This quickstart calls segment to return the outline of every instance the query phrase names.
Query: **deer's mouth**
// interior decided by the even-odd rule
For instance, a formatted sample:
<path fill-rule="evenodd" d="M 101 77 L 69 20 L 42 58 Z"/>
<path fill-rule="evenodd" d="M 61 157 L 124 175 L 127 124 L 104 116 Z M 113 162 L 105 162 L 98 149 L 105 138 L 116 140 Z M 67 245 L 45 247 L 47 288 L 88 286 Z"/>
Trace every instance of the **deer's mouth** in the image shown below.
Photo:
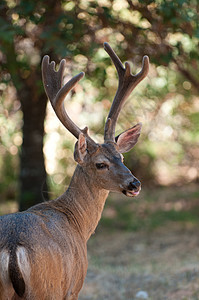
<path fill-rule="evenodd" d="M 141 188 L 134 190 L 123 190 L 122 193 L 128 197 L 137 197 L 135 196 L 139 195 Z"/>

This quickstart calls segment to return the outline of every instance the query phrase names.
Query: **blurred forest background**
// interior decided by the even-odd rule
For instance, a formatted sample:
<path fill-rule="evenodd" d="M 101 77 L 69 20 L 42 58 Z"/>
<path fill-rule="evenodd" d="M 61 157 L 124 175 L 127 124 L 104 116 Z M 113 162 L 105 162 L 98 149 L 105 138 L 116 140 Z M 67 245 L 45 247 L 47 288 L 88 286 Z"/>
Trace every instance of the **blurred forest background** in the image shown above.
<path fill-rule="evenodd" d="M 145 290 L 145 299 L 158 300 L 199 300 L 199 266 L 198 262 L 199 250 L 198 230 L 199 220 L 199 20 L 199 0 L 193 0 L 58 0 L 0 0 L 0 210 L 0 214 L 25 209 L 31 205 L 41 201 L 58 197 L 67 187 L 75 167 L 73 152 L 75 140 L 60 123 L 48 102 L 43 88 L 41 76 L 41 60 L 46 53 L 58 64 L 63 57 L 67 60 L 66 73 L 66 80 L 83 70 L 86 75 L 66 99 L 65 104 L 70 117 L 82 128 L 88 124 L 92 137 L 102 143 L 104 123 L 118 84 L 116 72 L 109 57 L 103 48 L 104 41 L 109 43 L 124 63 L 127 59 L 131 62 L 133 74 L 140 70 L 143 55 L 148 55 L 150 59 L 150 74 L 136 87 L 122 111 L 116 130 L 117 134 L 138 122 L 143 122 L 143 130 L 138 143 L 132 151 L 125 155 L 125 163 L 142 182 L 142 190 L 139 196 L 133 200 L 119 194 L 111 194 L 108 200 L 96 235 L 89 240 L 89 268 L 85 285 L 80 296 L 81 300 L 95 300 L 108 299 L 123 300 L 136 299 L 137 292 Z"/>
<path fill-rule="evenodd" d="M 199 197 L 199 49 L 199 2 L 195 0 L 134 0 L 78 0 L 70 1 L 1 0 L 0 7 L 0 173 L 1 214 L 6 211 L 10 202 L 13 210 L 17 210 L 16 200 L 22 210 L 43 199 L 54 198 L 65 190 L 75 167 L 73 159 L 74 138 L 63 127 L 57 119 L 47 100 L 42 84 L 41 75 L 41 60 L 46 53 L 58 63 L 64 57 L 67 61 L 66 80 L 81 71 L 86 73 L 85 77 L 66 100 L 66 106 L 70 116 L 82 129 L 86 124 L 97 141 L 102 142 L 104 123 L 118 84 L 116 72 L 110 59 L 103 48 L 103 42 L 109 42 L 122 61 L 129 60 L 132 64 L 132 72 L 136 74 L 140 69 L 143 55 L 148 55 L 150 59 L 150 71 L 148 76 L 135 90 L 129 98 L 121 114 L 117 129 L 118 133 L 139 121 L 143 123 L 142 135 L 134 150 L 125 156 L 125 163 L 142 182 L 144 200 L 153 201 L 153 207 L 157 205 L 158 200 L 164 199 L 165 204 L 173 196 L 175 203 L 163 206 L 162 210 L 171 212 L 170 216 L 175 219 L 177 212 L 189 209 L 190 203 L 194 203 L 193 214 Z M 121 206 L 115 210 L 121 213 L 127 222 L 128 204 L 123 212 Z M 143 218 L 143 206 L 140 211 Z M 156 222 L 161 219 L 156 216 Z M 111 210 L 107 217 L 112 215 Z M 131 227 L 138 226 L 133 223 Z"/>

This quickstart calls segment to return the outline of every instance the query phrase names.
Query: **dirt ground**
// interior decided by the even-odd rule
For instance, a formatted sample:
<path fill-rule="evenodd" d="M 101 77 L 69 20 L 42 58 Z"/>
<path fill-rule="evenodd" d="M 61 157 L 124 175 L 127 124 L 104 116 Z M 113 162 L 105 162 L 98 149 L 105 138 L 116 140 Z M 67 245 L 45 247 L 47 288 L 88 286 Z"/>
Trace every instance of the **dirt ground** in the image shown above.
<path fill-rule="evenodd" d="M 114 300 L 133 300 L 138 291 L 145 291 L 148 295 L 148 299 L 159 300 L 194 300 L 199 299 L 199 238 L 197 228 L 184 228 L 181 226 L 174 227 L 171 223 L 164 228 L 160 228 L 150 233 L 142 232 L 117 232 L 110 234 L 105 234 L 99 230 L 91 239 L 88 246 L 89 252 L 89 266 L 86 280 L 80 295 L 79 300 Z"/>
<path fill-rule="evenodd" d="M 90 239 L 88 245 L 88 254 L 89 266 L 86 280 L 78 300 L 135 300 L 144 298 L 136 298 L 136 294 L 140 291 L 145 291 L 148 296 L 146 299 L 153 300 L 199 300 L 199 222 L 186 219 L 186 221 L 175 221 L 171 220 L 164 222 L 159 226 L 148 229 L 145 227 L 135 231 L 122 230 L 117 228 L 106 229 L 103 224 L 98 227 L 95 234 Z M 194 192 L 182 190 L 176 194 L 176 190 L 165 193 L 161 191 L 157 200 L 155 207 L 168 208 L 168 203 L 174 207 L 187 210 L 191 203 L 199 203 L 198 186 Z M 144 215 L 142 210 L 140 217 L 143 222 L 150 207 L 153 208 L 154 204 L 147 201 L 144 204 L 145 193 L 140 203 L 146 207 Z M 198 205 L 192 208 L 191 215 L 199 212 Z M 136 203 L 134 209 L 138 210 L 141 204 Z M 104 211 L 111 210 L 108 206 Z M 129 205 L 126 209 L 131 209 Z M 180 203 L 184 205 L 179 206 Z"/>
<path fill-rule="evenodd" d="M 78 300 L 135 300 L 144 298 L 136 298 L 136 294 L 140 291 L 145 291 L 148 300 L 199 300 L 199 191 L 198 186 L 190 187 L 162 189 L 152 191 L 147 190 L 142 192 L 138 200 L 132 200 L 124 196 L 116 196 L 112 199 L 108 199 L 102 218 L 96 232 L 90 239 L 88 245 L 88 254 L 89 266 L 87 276 Z M 17 206 L 12 203 L 0 206 L 0 214 L 16 211 Z"/>

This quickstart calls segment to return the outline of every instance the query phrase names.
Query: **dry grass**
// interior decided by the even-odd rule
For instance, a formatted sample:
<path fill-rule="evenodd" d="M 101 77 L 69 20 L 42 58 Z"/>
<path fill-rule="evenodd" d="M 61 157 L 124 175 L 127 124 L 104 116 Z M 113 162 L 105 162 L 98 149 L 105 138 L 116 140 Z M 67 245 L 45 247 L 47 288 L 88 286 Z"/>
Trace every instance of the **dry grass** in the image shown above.
<path fill-rule="evenodd" d="M 198 186 L 188 186 L 190 187 L 147 190 L 142 192 L 138 200 L 134 200 L 118 195 L 114 196 L 114 199 L 108 199 L 106 207 L 102 219 L 95 235 L 91 237 L 88 246 L 88 251 L 89 267 L 86 280 L 80 295 L 79 300 L 135 300 L 136 293 L 141 290 L 147 292 L 150 300 L 199 300 L 199 191 Z M 1 214 L 17 210 L 16 202 L 8 204 L 1 204 L 0 209 Z"/>
<path fill-rule="evenodd" d="M 18 205 L 16 201 L 8 201 L 6 202 L 1 202 L 0 205 L 0 215 L 9 214 L 9 213 L 13 213 L 17 212 L 18 208 Z"/>
<path fill-rule="evenodd" d="M 145 291 L 149 294 L 149 299 L 158 300 L 194 300 L 199 299 L 199 238 L 197 228 L 187 228 L 183 226 L 175 226 L 172 224 L 167 224 L 167 226 L 162 228 L 157 229 L 150 233 L 145 232 L 127 233 L 125 232 L 105 233 L 100 230 L 89 242 L 89 267 L 87 277 L 79 300 L 86 300 L 90 299 L 94 300 L 130 300 L 135 299 L 136 294 L 140 289 Z"/>
<path fill-rule="evenodd" d="M 199 198 L 198 187 L 190 188 L 160 190 L 151 192 L 147 191 L 142 194 L 141 199 L 135 203 L 130 204 L 129 200 L 121 199 L 124 203 L 117 199 L 110 201 L 105 211 L 105 223 L 103 220 L 96 233 L 90 240 L 88 246 L 89 269 L 85 283 L 80 295 L 79 300 L 134 300 L 137 292 L 141 290 L 147 292 L 150 300 L 199 300 L 199 212 L 198 208 L 199 202 Z M 110 215 L 109 226 L 112 218 L 115 228 L 107 228 L 107 215 Z M 136 223 L 132 223 L 131 216 L 137 218 Z M 121 230 L 121 228 L 126 228 L 131 230 Z M 116 214 L 119 219 L 115 221 Z M 131 229 L 136 227 L 136 232 Z M 128 227 L 129 221 L 132 226 Z M 116 201 L 115 206 L 112 202 Z"/>

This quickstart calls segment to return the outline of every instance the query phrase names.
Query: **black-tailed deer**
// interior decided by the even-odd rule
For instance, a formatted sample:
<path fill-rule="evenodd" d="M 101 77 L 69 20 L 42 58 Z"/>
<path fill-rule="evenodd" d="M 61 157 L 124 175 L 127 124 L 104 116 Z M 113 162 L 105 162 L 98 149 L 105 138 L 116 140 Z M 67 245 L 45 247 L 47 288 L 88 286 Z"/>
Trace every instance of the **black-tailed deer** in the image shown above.
<path fill-rule="evenodd" d="M 119 85 L 105 125 L 104 144 L 98 144 L 89 136 L 87 127 L 82 130 L 70 119 L 65 110 L 63 102 L 68 93 L 85 74 L 81 73 L 74 77 L 62 87 L 62 83 L 65 60 L 61 61 L 59 70 L 55 72 L 55 62 L 49 63 L 49 56 L 44 56 L 42 64 L 43 83 L 48 97 L 58 117 L 63 124 L 78 140 L 75 146 L 74 157 L 78 163 L 67 191 L 57 199 L 34 206 L 23 212 L 2 216 L 0 220 L 0 300 L 15 299 L 46 300 L 77 299 L 87 272 L 87 241 L 97 226 L 109 191 L 119 192 L 131 197 L 138 195 L 140 190 L 140 183 L 123 163 L 121 154 L 130 150 L 137 142 L 141 129 L 140 123 L 125 131 L 115 138 L 115 128 L 118 117 L 125 100 L 139 82 L 147 75 L 149 67 L 149 61 L 147 56 L 144 57 L 141 71 L 135 76 L 131 74 L 128 61 L 124 68 L 120 60 L 109 45 L 105 42 L 104 47 L 111 58 L 117 70 L 119 78 Z"/>

